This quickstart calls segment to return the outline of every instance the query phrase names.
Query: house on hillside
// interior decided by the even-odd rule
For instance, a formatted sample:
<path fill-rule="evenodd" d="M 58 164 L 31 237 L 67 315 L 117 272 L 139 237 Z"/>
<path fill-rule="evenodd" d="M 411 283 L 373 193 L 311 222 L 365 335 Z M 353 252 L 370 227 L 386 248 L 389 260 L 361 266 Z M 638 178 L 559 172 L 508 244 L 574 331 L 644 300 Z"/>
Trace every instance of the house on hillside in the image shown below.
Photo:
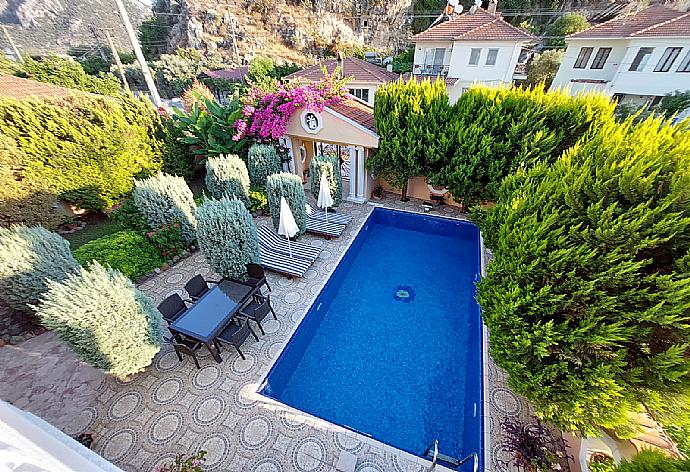
<path fill-rule="evenodd" d="M 678 90 L 690 90 L 690 12 L 685 13 L 663 6 L 655 5 L 634 13 L 616 18 L 567 37 L 567 47 L 564 59 L 550 88 L 564 88 L 572 94 L 588 91 L 599 91 L 625 102 L 642 104 L 646 102 L 657 103 L 665 94 Z"/>
<path fill-rule="evenodd" d="M 336 59 L 330 59 L 293 73 L 285 77 L 286 80 L 291 81 L 299 80 L 306 81 L 319 81 L 323 76 L 323 69 L 324 67 L 331 75 L 339 65 L 341 68 L 342 77 L 348 77 L 352 79 L 348 84 L 350 94 L 365 103 L 373 105 L 376 91 L 380 86 L 394 80 L 398 79 L 399 75 L 388 71 L 384 68 L 366 61 L 353 57 L 346 57 L 341 62 Z"/>
<path fill-rule="evenodd" d="M 426 77 L 442 77 L 446 82 L 450 101 L 454 102 L 466 90 L 475 83 L 486 85 L 511 85 L 514 79 L 525 78 L 516 71 L 523 47 L 536 40 L 531 34 L 504 21 L 496 10 L 496 4 L 491 2 L 489 10 L 474 7 L 467 13 L 451 16 L 448 20 L 432 26 L 426 30 L 413 36 L 411 40 L 415 45 L 415 50 L 412 74 L 418 79 Z"/>

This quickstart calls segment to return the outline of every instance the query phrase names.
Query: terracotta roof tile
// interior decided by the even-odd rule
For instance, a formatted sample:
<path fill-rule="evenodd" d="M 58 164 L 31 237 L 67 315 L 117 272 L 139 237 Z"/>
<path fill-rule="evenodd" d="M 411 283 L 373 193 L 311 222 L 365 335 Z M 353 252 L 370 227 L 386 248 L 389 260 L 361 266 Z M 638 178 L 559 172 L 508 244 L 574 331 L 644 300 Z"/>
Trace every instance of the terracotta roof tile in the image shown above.
<path fill-rule="evenodd" d="M 374 83 L 385 83 L 398 79 L 398 74 L 392 73 L 381 67 L 353 57 L 348 57 L 343 60 L 343 77 L 352 77 L 355 82 Z M 336 59 L 330 59 L 318 64 L 306 68 L 286 76 L 287 80 L 304 79 L 310 81 L 319 81 L 323 76 L 322 67 L 326 68 L 331 75 L 338 65 Z"/>
<path fill-rule="evenodd" d="M 457 16 L 445 22 L 441 23 L 413 36 L 410 40 L 414 42 L 423 41 L 475 40 L 497 40 L 528 41 L 536 39 L 531 34 L 504 21 L 500 16 L 492 14 L 480 8 L 473 14 L 468 12 Z"/>
<path fill-rule="evenodd" d="M 335 112 L 340 114 L 356 122 L 371 131 L 376 132 L 374 113 L 372 107 L 357 100 L 353 97 L 349 96 L 346 100 L 338 104 L 333 105 L 328 108 Z"/>
<path fill-rule="evenodd" d="M 654 5 L 634 13 L 624 15 L 594 26 L 582 31 L 568 36 L 569 39 L 620 38 L 647 37 L 690 37 L 690 13 L 685 13 L 659 5 Z"/>
<path fill-rule="evenodd" d="M 20 99 L 32 97 L 47 98 L 55 98 L 81 94 L 85 94 L 85 92 L 50 84 L 0 73 L 0 96 Z"/>

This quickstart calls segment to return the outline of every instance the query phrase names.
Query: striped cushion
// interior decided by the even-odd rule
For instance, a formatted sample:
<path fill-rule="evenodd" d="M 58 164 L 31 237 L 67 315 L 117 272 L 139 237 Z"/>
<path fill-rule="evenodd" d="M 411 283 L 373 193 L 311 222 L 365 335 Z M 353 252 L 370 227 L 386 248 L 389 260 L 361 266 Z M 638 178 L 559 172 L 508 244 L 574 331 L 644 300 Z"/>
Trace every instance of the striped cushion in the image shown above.
<path fill-rule="evenodd" d="M 346 226 L 311 218 L 307 218 L 307 231 L 315 234 L 328 236 L 331 237 L 340 237 Z"/>
<path fill-rule="evenodd" d="M 278 235 L 269 228 L 265 226 L 257 227 L 257 232 L 260 244 L 268 249 L 281 254 L 288 255 L 292 254 L 293 257 L 307 260 L 311 262 L 317 259 L 321 252 L 321 248 L 316 248 L 300 242 L 290 242 L 289 248 L 286 239 Z"/>
<path fill-rule="evenodd" d="M 305 273 L 311 265 L 311 262 L 303 259 L 295 258 L 291 258 L 288 256 L 274 252 L 264 247 L 260 247 L 260 259 L 261 265 L 267 269 L 280 273 L 286 274 L 299 277 L 303 277 Z"/>
<path fill-rule="evenodd" d="M 327 213 L 323 211 L 318 210 L 308 203 L 306 205 L 306 210 L 308 217 L 313 219 L 325 221 L 332 223 L 338 224 L 345 225 L 349 224 L 352 220 L 352 216 L 344 214 Z"/>

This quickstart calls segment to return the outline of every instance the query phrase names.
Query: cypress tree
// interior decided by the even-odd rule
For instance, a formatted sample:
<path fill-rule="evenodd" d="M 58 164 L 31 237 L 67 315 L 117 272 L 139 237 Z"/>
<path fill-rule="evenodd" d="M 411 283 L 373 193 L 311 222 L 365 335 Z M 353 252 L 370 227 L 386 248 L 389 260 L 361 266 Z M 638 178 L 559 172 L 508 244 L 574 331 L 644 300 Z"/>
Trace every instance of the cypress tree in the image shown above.
<path fill-rule="evenodd" d="M 239 198 L 248 209 L 250 206 L 249 196 L 250 180 L 246 165 L 237 155 L 222 155 L 217 157 L 208 157 L 206 164 L 206 173 L 205 182 L 208 190 L 214 198 L 219 199 L 225 196 Z"/>
<path fill-rule="evenodd" d="M 273 224 L 276 229 L 279 227 L 280 205 L 281 197 L 284 196 L 291 210 L 299 229 L 298 235 L 306 233 L 306 199 L 304 189 L 301 178 L 291 173 L 282 172 L 268 177 L 266 189 L 269 206 Z"/>
<path fill-rule="evenodd" d="M 263 188 L 266 186 L 266 180 L 268 176 L 282 171 L 281 159 L 273 145 L 256 143 L 248 149 L 248 169 L 251 185 Z"/>
<path fill-rule="evenodd" d="M 320 186 L 321 175 L 325 172 L 329 183 L 329 188 L 334 202 L 334 206 L 338 206 L 342 201 L 342 188 L 343 190 L 342 179 L 338 158 L 331 156 L 314 156 L 310 164 L 311 188 L 311 192 L 314 197 L 318 197 Z"/>

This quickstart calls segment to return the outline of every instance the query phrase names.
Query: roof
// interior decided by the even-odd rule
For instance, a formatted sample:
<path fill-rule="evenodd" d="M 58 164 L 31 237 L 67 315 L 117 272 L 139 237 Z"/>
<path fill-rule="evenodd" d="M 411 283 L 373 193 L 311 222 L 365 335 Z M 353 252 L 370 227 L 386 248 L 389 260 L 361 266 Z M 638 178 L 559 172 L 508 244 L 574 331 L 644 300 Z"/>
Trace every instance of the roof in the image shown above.
<path fill-rule="evenodd" d="M 411 37 L 412 42 L 425 41 L 474 40 L 491 40 L 530 41 L 536 39 L 533 35 L 504 21 L 499 15 L 494 15 L 483 9 L 479 8 L 473 13 L 469 12 L 456 16 L 445 22 L 441 23 Z"/>
<path fill-rule="evenodd" d="M 343 77 L 352 77 L 354 82 L 375 83 L 385 83 L 398 79 L 398 74 L 390 72 L 379 66 L 354 57 L 346 57 L 343 61 L 343 68 L 342 73 Z M 314 82 L 323 78 L 323 73 L 322 69 L 324 66 L 331 75 L 338 65 L 337 59 L 330 59 L 285 76 L 287 80 L 303 79 Z"/>
<path fill-rule="evenodd" d="M 329 109 L 355 122 L 373 132 L 376 132 L 374 113 L 372 107 L 357 100 L 349 94 L 346 99 L 340 103 L 329 106 Z"/>
<path fill-rule="evenodd" d="M 249 68 L 245 66 L 246 67 L 239 67 L 231 69 L 213 70 L 205 71 L 198 75 L 205 76 L 210 78 L 219 79 L 240 81 L 244 81 Z"/>
<path fill-rule="evenodd" d="M 408 72 L 402 75 L 402 79 L 407 82 L 412 76 L 418 81 L 416 82 L 421 82 L 426 79 L 429 79 L 432 83 L 438 80 L 443 80 L 446 86 L 452 86 L 460 79 L 456 78 L 451 78 L 444 76 L 443 77 L 428 75 L 413 75 Z"/>
<path fill-rule="evenodd" d="M 72 96 L 78 94 L 87 94 L 81 91 L 19 77 L 0 73 L 0 97 L 9 97 L 19 99 L 34 97 L 43 98 L 52 98 Z"/>
<path fill-rule="evenodd" d="M 650 37 L 690 37 L 690 12 L 685 13 L 660 5 L 654 5 L 634 13 L 621 16 L 568 36 L 567 39 L 623 38 Z"/>

